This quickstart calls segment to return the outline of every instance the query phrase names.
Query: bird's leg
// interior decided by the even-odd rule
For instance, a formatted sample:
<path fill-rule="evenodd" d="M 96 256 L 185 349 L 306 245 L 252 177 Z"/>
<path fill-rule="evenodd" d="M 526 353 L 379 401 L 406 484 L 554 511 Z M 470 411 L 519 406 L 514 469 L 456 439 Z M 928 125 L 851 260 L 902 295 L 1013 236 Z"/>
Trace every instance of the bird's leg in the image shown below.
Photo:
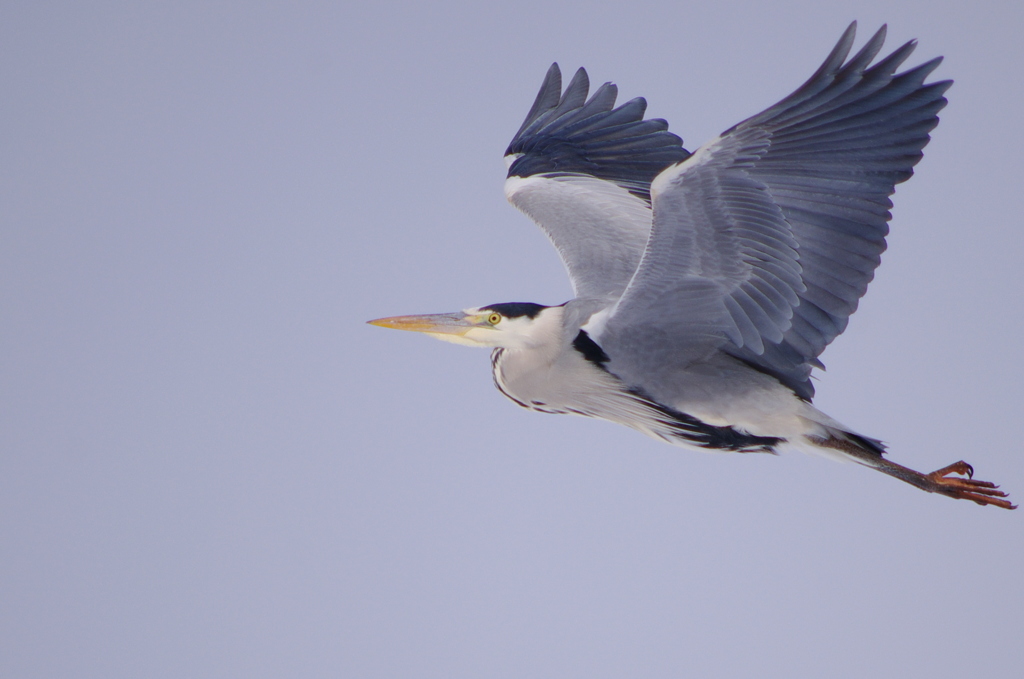
<path fill-rule="evenodd" d="M 997 484 L 973 479 L 973 467 L 962 460 L 927 474 L 921 473 L 891 461 L 874 452 L 864 450 L 852 442 L 834 438 L 824 439 L 815 437 L 815 442 L 823 446 L 839 450 L 848 454 L 862 464 L 869 466 L 928 492 L 938 493 L 957 499 L 964 499 L 973 501 L 980 505 L 991 505 L 1007 509 L 1017 509 L 1007 498 L 1007 494 L 999 490 Z"/>
<path fill-rule="evenodd" d="M 994 483 L 973 479 L 973 467 L 962 460 L 927 474 L 923 474 L 883 458 L 873 466 L 878 470 L 929 492 L 939 493 L 953 498 L 971 500 L 981 505 L 991 505 L 1013 510 L 1017 507 L 1006 499 L 1006 493 L 999 490 Z"/>

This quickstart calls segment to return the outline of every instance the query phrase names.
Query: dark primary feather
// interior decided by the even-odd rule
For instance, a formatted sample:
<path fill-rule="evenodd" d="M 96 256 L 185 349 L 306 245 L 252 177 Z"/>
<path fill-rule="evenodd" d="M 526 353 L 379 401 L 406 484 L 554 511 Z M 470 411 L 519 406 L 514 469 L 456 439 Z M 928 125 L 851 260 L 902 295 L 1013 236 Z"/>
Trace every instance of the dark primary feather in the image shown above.
<path fill-rule="evenodd" d="M 726 351 L 757 369 L 775 376 L 805 399 L 814 396 L 809 374 L 824 348 L 844 329 L 872 277 L 885 245 L 895 184 L 908 180 L 936 123 L 951 81 L 923 84 L 942 59 L 935 59 L 897 75 L 895 71 L 916 47 L 911 41 L 870 67 L 884 40 L 885 26 L 855 55 L 846 62 L 856 27 L 852 23 L 819 70 L 802 87 L 772 107 L 724 132 L 721 138 L 680 167 L 654 198 L 654 224 L 648 249 L 615 317 L 620 334 L 629 334 L 631 343 L 642 341 L 640 331 L 629 333 L 626 326 L 639 324 L 672 335 L 676 357 L 696 356 L 717 342 Z"/>
<path fill-rule="evenodd" d="M 895 185 L 910 178 L 938 121 L 937 114 L 948 102 L 942 95 L 953 82 L 947 80 L 926 85 L 923 80 L 941 63 L 941 57 L 894 76 L 895 71 L 909 56 L 917 44 L 909 41 L 871 68 L 866 67 L 882 47 L 885 35 L 884 25 L 844 67 L 831 63 L 791 97 L 738 127 L 764 128 L 772 135 L 769 151 L 750 170 L 751 177 L 764 183 L 785 217 L 797 242 L 805 289 L 793 311 L 792 325 L 777 345 L 768 344 L 760 357 L 741 349 L 738 355 L 773 373 L 807 399 L 814 393 L 808 378 L 811 366 L 827 345 L 842 332 L 868 286 L 884 250 Z M 853 24 L 838 45 L 844 58 L 853 37 Z"/>
<path fill-rule="evenodd" d="M 665 168 L 690 156 L 678 136 L 667 131 L 668 123 L 661 119 L 643 120 L 647 104 L 643 98 L 636 98 L 614 109 L 618 87 L 606 82 L 588 100 L 589 80 L 585 70 L 580 68 L 562 94 L 561 89 L 561 74 L 557 64 L 552 64 L 526 119 L 504 155 L 523 154 L 510 165 L 508 176 L 526 177 L 538 174 L 557 173 L 584 174 L 611 181 L 648 201 L 650 181 Z"/>

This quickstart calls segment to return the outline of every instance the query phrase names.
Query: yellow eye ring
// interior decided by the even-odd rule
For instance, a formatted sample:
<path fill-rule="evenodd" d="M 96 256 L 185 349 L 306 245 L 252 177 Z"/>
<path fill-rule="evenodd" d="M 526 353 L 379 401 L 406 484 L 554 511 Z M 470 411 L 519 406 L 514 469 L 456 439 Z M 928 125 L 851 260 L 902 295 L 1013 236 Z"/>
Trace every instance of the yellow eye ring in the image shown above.
<path fill-rule="evenodd" d="M 492 313 L 487 317 L 487 322 L 492 325 L 497 325 L 502 319 L 501 314 L 497 313 Z"/>

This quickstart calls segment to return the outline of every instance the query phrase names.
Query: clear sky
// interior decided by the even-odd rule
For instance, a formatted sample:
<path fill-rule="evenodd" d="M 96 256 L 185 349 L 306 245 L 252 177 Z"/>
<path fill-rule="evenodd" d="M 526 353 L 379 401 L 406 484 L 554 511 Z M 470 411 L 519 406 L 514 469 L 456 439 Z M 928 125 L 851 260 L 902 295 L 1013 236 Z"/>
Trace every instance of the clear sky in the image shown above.
<path fill-rule="evenodd" d="M 221 677 L 914 677 L 1023 676 L 1024 510 L 1012 513 L 927 494 L 868 469 L 812 457 L 702 454 L 671 447 L 609 423 L 521 411 L 492 388 L 487 353 L 364 325 L 366 319 L 511 301 L 561 303 L 572 295 L 560 262 L 540 231 L 504 201 L 502 152 L 524 117 L 550 62 L 620 84 L 621 101 L 641 94 L 691 149 L 789 93 L 812 73 L 851 20 L 860 20 L 859 44 L 884 21 L 891 25 L 887 50 L 918 37 L 910 65 L 945 54 L 936 76 L 957 81 L 915 178 L 898 188 L 889 251 L 849 330 L 824 353 L 816 405 L 860 432 L 889 442 L 894 460 L 926 472 L 962 458 L 1024 502 L 1023 129 L 1024 4 L 1001 2 L 511 2 L 355 3 L 3 3 L 0 21 L 0 677 Z"/>

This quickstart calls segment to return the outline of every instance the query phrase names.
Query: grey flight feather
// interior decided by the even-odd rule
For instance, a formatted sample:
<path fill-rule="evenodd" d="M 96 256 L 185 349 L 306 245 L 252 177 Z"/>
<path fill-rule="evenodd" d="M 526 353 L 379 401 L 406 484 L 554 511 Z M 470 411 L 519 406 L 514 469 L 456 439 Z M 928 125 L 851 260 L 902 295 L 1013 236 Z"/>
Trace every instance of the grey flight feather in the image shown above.
<path fill-rule="evenodd" d="M 650 182 L 666 168 L 690 156 L 679 137 L 667 131 L 668 123 L 659 119 L 644 120 L 646 101 L 638 97 L 616 108 L 617 87 L 606 82 L 588 100 L 589 78 L 581 67 L 562 93 L 560 68 L 555 63 L 549 69 L 531 110 L 505 153 L 510 162 L 506 191 L 509 201 L 533 219 L 551 239 L 566 266 L 577 296 L 616 300 L 622 293 L 638 266 L 651 229 Z"/>
<path fill-rule="evenodd" d="M 855 23 L 849 27 L 822 66 L 802 87 L 774 106 L 726 131 L 685 161 L 664 171 L 652 184 L 654 218 L 651 235 L 638 270 L 608 322 L 599 343 L 614 356 L 616 347 L 628 347 L 638 364 L 621 368 L 635 374 L 648 364 L 683 369 L 719 350 L 777 378 L 805 400 L 814 396 L 809 375 L 823 349 L 846 327 L 884 252 L 894 185 L 909 178 L 947 100 L 942 96 L 952 81 L 923 84 L 941 57 L 894 76 L 895 71 L 916 47 L 911 41 L 869 68 L 885 37 L 884 25 L 851 60 L 846 61 L 854 37 Z"/>

